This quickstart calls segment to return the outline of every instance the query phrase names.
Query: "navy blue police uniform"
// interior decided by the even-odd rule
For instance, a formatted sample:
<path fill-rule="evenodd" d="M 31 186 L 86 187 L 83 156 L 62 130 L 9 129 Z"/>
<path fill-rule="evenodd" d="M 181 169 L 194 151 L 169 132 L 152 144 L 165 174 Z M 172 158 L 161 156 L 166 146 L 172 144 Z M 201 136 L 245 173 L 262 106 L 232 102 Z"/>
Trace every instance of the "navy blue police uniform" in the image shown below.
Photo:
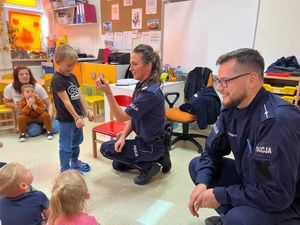
<path fill-rule="evenodd" d="M 212 188 L 217 201 L 222 205 L 217 210 L 225 224 L 248 225 L 300 224 L 300 126 L 300 110 L 295 106 L 281 99 L 262 88 L 248 107 L 241 109 L 231 107 L 222 109 L 220 116 L 214 125 L 205 145 L 205 152 L 199 157 L 194 158 L 190 163 L 189 168 L 190 176 L 195 184 L 203 183 Z M 222 157 L 232 152 L 235 160 Z"/>
<path fill-rule="evenodd" d="M 166 150 L 164 143 L 164 120 L 165 116 L 164 97 L 159 84 L 153 83 L 143 87 L 143 83 L 138 83 L 133 94 L 133 98 L 132 102 L 124 111 L 131 117 L 132 129 L 136 135 L 135 139 L 131 140 L 125 140 L 125 144 L 120 153 L 115 151 L 114 145 L 116 141 L 114 140 L 106 142 L 101 145 L 100 152 L 106 157 L 113 160 L 113 165 L 115 169 L 120 170 L 123 168 L 135 168 L 141 171 L 146 171 L 161 157 L 162 157 Z"/>

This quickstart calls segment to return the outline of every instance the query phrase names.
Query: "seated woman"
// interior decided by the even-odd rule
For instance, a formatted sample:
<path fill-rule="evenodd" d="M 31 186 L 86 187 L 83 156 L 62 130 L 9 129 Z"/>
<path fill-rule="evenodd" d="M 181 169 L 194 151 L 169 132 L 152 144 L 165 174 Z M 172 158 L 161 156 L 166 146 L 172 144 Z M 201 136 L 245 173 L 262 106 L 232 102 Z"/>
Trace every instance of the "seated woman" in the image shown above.
<path fill-rule="evenodd" d="M 48 96 L 45 90 L 41 85 L 37 83 L 31 71 L 28 67 L 16 67 L 13 72 L 14 81 L 6 86 L 4 90 L 4 104 L 8 107 L 14 108 L 18 111 L 18 104 L 21 97 L 21 86 L 24 84 L 30 84 L 34 85 L 35 89 L 35 93 L 44 101 L 47 107 L 49 113 L 52 120 L 52 133 L 58 133 L 59 129 L 59 122 L 53 118 L 54 114 L 54 109 L 53 105 Z M 37 136 L 43 133 L 43 124 L 32 123 L 27 126 L 27 134 L 30 136 Z"/>

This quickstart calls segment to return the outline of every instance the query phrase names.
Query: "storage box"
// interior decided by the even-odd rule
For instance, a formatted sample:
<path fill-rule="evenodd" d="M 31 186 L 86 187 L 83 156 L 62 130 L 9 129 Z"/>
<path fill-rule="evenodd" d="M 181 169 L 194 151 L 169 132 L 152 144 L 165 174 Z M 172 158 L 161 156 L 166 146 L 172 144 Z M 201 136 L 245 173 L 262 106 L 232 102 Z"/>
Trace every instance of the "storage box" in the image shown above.
<path fill-rule="evenodd" d="M 53 10 L 54 9 L 59 8 L 63 6 L 62 3 L 62 1 L 60 0 L 51 0 L 51 5 Z"/>
<path fill-rule="evenodd" d="M 279 94 L 294 95 L 297 89 L 298 88 L 290 86 L 278 87 L 272 86 L 269 84 L 263 84 L 263 86 L 266 90 L 271 92 L 274 93 Z"/>
<path fill-rule="evenodd" d="M 68 6 L 74 6 L 76 4 L 76 0 L 62 0 L 62 3 L 63 7 Z"/>
<path fill-rule="evenodd" d="M 294 103 L 295 97 L 293 96 L 282 96 L 281 98 L 291 103 Z"/>

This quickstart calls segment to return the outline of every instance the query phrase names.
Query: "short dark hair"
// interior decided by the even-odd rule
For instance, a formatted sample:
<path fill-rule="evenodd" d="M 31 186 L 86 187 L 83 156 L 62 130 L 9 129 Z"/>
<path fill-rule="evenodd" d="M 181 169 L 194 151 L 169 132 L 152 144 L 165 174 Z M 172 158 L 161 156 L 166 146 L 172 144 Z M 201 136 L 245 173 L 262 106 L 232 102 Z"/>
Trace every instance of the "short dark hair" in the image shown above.
<path fill-rule="evenodd" d="M 227 53 L 219 57 L 216 63 L 218 65 L 220 65 L 232 59 L 236 59 L 237 67 L 241 65 L 245 66 L 261 75 L 261 78 L 265 77 L 264 76 L 264 69 L 265 63 L 264 65 L 264 60 L 260 53 L 256 50 L 248 48 L 242 48 Z M 245 72 L 252 72 L 250 71 L 242 71 Z"/>

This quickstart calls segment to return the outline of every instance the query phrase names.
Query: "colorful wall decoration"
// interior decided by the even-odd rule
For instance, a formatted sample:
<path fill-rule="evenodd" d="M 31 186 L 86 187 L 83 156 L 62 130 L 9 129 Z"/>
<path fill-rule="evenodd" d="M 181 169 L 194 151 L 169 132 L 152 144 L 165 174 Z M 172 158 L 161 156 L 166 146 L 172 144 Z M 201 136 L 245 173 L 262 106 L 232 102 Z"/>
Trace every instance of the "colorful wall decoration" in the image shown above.
<path fill-rule="evenodd" d="M 9 12 L 9 26 L 14 29 L 16 30 L 16 34 L 18 38 L 17 37 L 16 45 L 21 48 L 28 51 L 37 51 L 41 50 L 41 17 L 38 15 L 24 13 L 16 12 Z"/>
<path fill-rule="evenodd" d="M 36 4 L 36 0 L 4 0 L 5 3 L 14 4 L 25 6 L 34 7 L 38 6 Z"/>

